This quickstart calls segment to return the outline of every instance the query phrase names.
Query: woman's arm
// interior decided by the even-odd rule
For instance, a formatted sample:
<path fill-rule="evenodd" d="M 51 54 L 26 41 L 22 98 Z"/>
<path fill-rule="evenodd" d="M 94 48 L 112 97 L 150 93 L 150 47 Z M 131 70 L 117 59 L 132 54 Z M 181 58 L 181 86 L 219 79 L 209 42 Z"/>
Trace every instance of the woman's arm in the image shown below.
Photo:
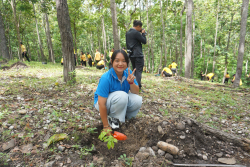
<path fill-rule="evenodd" d="M 102 122 L 103 122 L 103 129 L 106 130 L 112 130 L 110 126 L 109 125 L 107 117 L 107 110 L 106 106 L 107 98 L 106 98 L 99 96 L 98 95 L 98 100 L 99 110 Z"/>
<path fill-rule="evenodd" d="M 139 86 L 138 86 L 134 83 L 132 84 L 130 84 L 130 92 L 135 94 L 139 94 Z"/>

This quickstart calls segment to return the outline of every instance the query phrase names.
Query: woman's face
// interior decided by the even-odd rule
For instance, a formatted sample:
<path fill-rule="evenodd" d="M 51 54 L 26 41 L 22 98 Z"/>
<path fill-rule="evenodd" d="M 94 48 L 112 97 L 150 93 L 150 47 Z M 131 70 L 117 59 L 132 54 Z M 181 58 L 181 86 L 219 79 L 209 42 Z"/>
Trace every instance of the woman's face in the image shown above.
<path fill-rule="evenodd" d="M 114 70 L 118 73 L 123 73 L 123 72 L 127 67 L 127 63 L 122 53 L 118 53 L 116 56 L 116 57 L 112 63 Z"/>

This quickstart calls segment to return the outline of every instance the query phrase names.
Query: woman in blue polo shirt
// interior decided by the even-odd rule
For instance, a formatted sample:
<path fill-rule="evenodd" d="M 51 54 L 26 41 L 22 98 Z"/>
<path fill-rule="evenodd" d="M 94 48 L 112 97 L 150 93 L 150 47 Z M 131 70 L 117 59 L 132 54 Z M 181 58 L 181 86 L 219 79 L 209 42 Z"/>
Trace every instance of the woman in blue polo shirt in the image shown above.
<path fill-rule="evenodd" d="M 138 95 L 139 93 L 139 87 L 134 75 L 133 75 L 136 69 L 132 72 L 128 67 L 129 60 L 128 56 L 126 52 L 122 50 L 116 50 L 112 55 L 111 59 L 112 67 L 110 70 L 103 74 L 99 81 L 99 83 L 96 92 L 95 91 L 94 104 L 95 108 L 100 112 L 101 120 L 102 118 L 103 126 L 104 130 L 111 129 L 110 124 L 111 124 L 110 119 L 111 118 L 119 119 L 120 122 L 125 122 L 125 118 L 130 119 L 136 116 L 140 109 L 142 104 L 142 97 Z"/>

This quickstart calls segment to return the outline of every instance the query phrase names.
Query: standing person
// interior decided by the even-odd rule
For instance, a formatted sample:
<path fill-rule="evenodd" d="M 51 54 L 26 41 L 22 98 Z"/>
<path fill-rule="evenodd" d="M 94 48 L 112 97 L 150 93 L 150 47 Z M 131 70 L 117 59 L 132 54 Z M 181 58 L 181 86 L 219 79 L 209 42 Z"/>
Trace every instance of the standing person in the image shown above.
<path fill-rule="evenodd" d="M 144 63 L 144 56 L 142 50 L 142 44 L 146 44 L 147 40 L 146 39 L 146 33 L 145 29 L 142 29 L 142 22 L 139 20 L 134 20 L 133 24 L 133 28 L 129 28 L 131 29 L 126 33 L 126 45 L 128 50 L 130 50 L 129 52 L 129 56 L 132 64 L 133 70 L 136 69 L 135 75 L 136 77 L 136 79 L 139 85 L 140 91 L 143 92 L 141 88 L 142 87 L 141 82 L 142 74 Z"/>
<path fill-rule="evenodd" d="M 28 61 L 29 62 L 30 62 L 29 57 L 27 55 L 26 47 L 21 43 L 23 42 L 20 42 L 22 54 L 22 58 L 24 58 L 24 55 Z"/>
<path fill-rule="evenodd" d="M 99 51 L 97 50 L 99 49 L 96 49 L 95 58 L 94 57 L 94 62 L 98 63 L 101 59 L 101 55 Z"/>
<path fill-rule="evenodd" d="M 235 75 L 234 73 L 233 78 L 231 82 L 232 83 L 234 83 L 235 79 L 235 77 L 236 73 Z M 240 85 L 239 83 L 240 87 L 242 84 L 242 80 L 240 78 Z"/>
<path fill-rule="evenodd" d="M 74 57 L 75 65 L 76 67 L 76 62 L 77 56 L 74 48 Z"/>
<path fill-rule="evenodd" d="M 92 67 L 92 56 L 88 53 L 90 52 L 87 52 L 88 62 L 89 66 Z"/>
<path fill-rule="evenodd" d="M 171 65 L 171 70 L 174 76 L 175 75 L 176 77 L 177 73 L 177 65 L 173 59 L 173 61 Z"/>
<path fill-rule="evenodd" d="M 109 64 L 109 69 L 113 68 L 112 67 L 111 58 L 114 51 L 114 48 L 112 48 L 109 54 L 110 61 Z"/>
<path fill-rule="evenodd" d="M 200 73 L 201 80 L 204 80 L 205 76 L 205 73 L 204 75 L 202 70 Z"/>
<path fill-rule="evenodd" d="M 119 121 L 123 123 L 126 119 L 130 119 L 136 116 L 140 109 L 142 104 L 142 97 L 138 95 L 139 93 L 139 87 L 134 75 L 136 69 L 133 70 L 133 72 L 128 68 L 129 58 L 125 51 L 121 50 L 116 50 L 112 55 L 111 60 L 112 68 L 101 76 L 99 83 L 94 96 L 94 106 L 100 113 L 101 118 L 103 125 L 103 130 L 106 131 L 111 130 L 115 128 L 119 128 Z"/>
<path fill-rule="evenodd" d="M 230 78 L 230 76 L 228 72 L 227 73 L 225 76 L 225 80 L 224 83 L 226 83 L 227 81 L 227 84 Z"/>
<path fill-rule="evenodd" d="M 61 59 L 61 65 L 63 65 L 63 56 Z"/>
<path fill-rule="evenodd" d="M 82 67 L 84 65 L 86 68 L 86 57 L 85 52 L 84 54 L 82 50 L 81 53 L 81 57 L 80 55 L 81 63 Z"/>

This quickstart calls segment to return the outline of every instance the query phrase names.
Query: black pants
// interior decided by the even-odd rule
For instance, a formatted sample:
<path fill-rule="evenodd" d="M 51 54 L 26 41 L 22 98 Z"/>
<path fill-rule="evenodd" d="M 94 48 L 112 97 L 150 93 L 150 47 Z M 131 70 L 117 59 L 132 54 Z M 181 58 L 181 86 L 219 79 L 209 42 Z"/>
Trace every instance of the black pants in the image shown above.
<path fill-rule="evenodd" d="M 97 65 L 96 67 L 97 69 L 101 69 L 104 68 L 104 65 Z"/>
<path fill-rule="evenodd" d="M 83 67 L 83 64 L 86 68 L 86 61 L 81 60 L 81 64 Z"/>
<path fill-rule="evenodd" d="M 88 62 L 89 66 L 92 67 L 92 59 L 89 59 Z"/>
<path fill-rule="evenodd" d="M 109 65 L 109 69 L 113 68 L 112 67 L 112 63 L 110 61 Z"/>
<path fill-rule="evenodd" d="M 144 58 L 142 57 L 132 57 L 130 58 L 132 65 L 134 71 L 135 67 L 136 69 L 135 73 L 134 73 L 136 77 L 136 81 L 138 82 L 140 90 L 142 86 L 141 83 L 142 74 L 144 65 Z"/>
<path fill-rule="evenodd" d="M 75 67 L 76 65 L 76 54 L 74 54 L 74 55 Z"/>
<path fill-rule="evenodd" d="M 27 55 L 27 52 L 22 52 L 22 57 L 24 58 L 25 56 L 29 63 L 30 61 Z"/>
<path fill-rule="evenodd" d="M 165 76 L 166 77 L 170 77 L 173 76 L 165 71 L 163 71 L 163 73 Z"/>
<path fill-rule="evenodd" d="M 60 64 L 63 65 L 63 63 Z"/>
<path fill-rule="evenodd" d="M 225 78 L 224 84 L 225 83 L 227 82 L 228 84 L 229 78 Z"/>

